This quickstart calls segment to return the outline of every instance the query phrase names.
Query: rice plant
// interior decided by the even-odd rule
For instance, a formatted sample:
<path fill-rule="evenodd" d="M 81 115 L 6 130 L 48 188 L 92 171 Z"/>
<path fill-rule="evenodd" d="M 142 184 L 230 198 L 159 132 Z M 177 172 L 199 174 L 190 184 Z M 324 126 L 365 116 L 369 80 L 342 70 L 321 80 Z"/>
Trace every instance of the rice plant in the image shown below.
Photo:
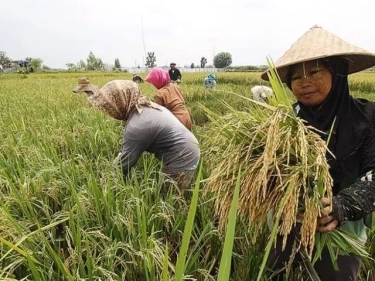
<path fill-rule="evenodd" d="M 368 256 L 361 242 L 340 229 L 324 234 L 315 234 L 317 218 L 323 208 L 320 202 L 323 197 L 332 198 L 332 181 L 326 159 L 327 147 L 314 128 L 307 126 L 305 122 L 296 116 L 290 100 L 271 63 L 270 81 L 276 97 L 270 99 L 270 105 L 242 97 L 249 106 L 240 112 L 224 101 L 220 101 L 229 109 L 229 113 L 223 116 L 203 106 L 212 123 L 207 126 L 206 143 L 207 147 L 206 156 L 211 164 L 211 173 L 206 187 L 216 195 L 216 213 L 219 217 L 220 225 L 225 226 L 231 206 L 237 173 L 241 167 L 246 167 L 242 174 L 237 216 L 254 229 L 254 243 L 263 230 L 268 216 L 272 216 L 272 231 L 258 279 L 261 278 L 269 252 L 278 234 L 283 236 L 283 250 L 285 247 L 287 238 L 293 229 L 300 225 L 298 242 L 291 256 L 290 265 L 296 253 L 300 252 L 306 264 L 306 268 L 314 280 L 319 280 L 312 266 L 321 253 L 322 247 L 328 247 L 332 257 L 332 263 L 336 266 L 335 255 L 337 251 L 341 254 L 355 253 L 363 257 Z M 312 253 L 315 248 L 316 252 L 314 259 Z"/>
<path fill-rule="evenodd" d="M 129 180 L 124 181 L 120 171 L 113 169 L 112 162 L 121 147 L 122 125 L 90 107 L 84 95 L 71 94 L 71 90 L 81 76 L 88 76 L 94 84 L 101 85 L 113 79 L 132 79 L 129 73 L 94 72 L 90 73 L 63 73 L 19 75 L 15 74 L 0 74 L 0 188 L 0 280 L 169 280 L 175 278 L 177 262 L 180 252 L 191 201 L 187 201 L 172 189 L 166 197 L 160 195 L 161 184 L 160 165 L 154 158 L 146 154 L 140 159 Z M 237 217 L 234 231 L 228 228 L 219 228 L 214 206 L 215 196 L 206 190 L 206 182 L 217 160 L 204 158 L 195 213 L 186 254 L 184 259 L 183 278 L 193 280 L 217 280 L 219 272 L 232 280 L 256 280 L 268 241 L 269 229 L 255 231 Z M 194 123 L 194 130 L 204 151 L 211 146 L 206 134 L 209 127 L 209 114 L 197 105 L 202 104 L 221 116 L 236 110 L 246 111 L 250 103 L 232 92 L 250 97 L 249 87 L 260 81 L 259 73 L 219 73 L 217 91 L 206 91 L 201 84 L 206 73 L 185 74 L 181 86 Z M 367 97 L 374 97 L 370 91 L 360 92 L 362 82 L 374 81 L 367 73 L 353 77 L 353 82 L 358 81 L 358 94 Z M 139 86 L 147 96 L 152 97 L 155 89 L 146 83 Z M 363 281 L 375 265 L 371 262 L 362 268 Z M 375 237 L 369 234 L 368 248 L 370 252 Z M 219 101 L 224 99 L 232 108 Z M 224 255 L 231 258 L 221 262 Z"/>

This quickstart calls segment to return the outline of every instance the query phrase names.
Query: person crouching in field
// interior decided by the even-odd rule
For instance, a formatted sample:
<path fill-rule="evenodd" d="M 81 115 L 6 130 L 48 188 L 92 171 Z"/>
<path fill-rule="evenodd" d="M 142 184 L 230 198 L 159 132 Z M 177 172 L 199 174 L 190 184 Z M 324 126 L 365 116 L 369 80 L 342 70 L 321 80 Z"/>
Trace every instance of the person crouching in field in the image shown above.
<path fill-rule="evenodd" d="M 138 75 L 134 73 L 133 76 L 132 80 L 134 81 L 132 82 L 140 83 L 144 83 L 144 80 Z"/>
<path fill-rule="evenodd" d="M 273 95 L 273 90 L 266 86 L 259 85 L 255 86 L 250 89 L 254 100 L 261 102 L 269 103 L 268 102 L 269 97 Z"/>
<path fill-rule="evenodd" d="M 137 162 L 143 152 L 150 152 L 163 163 L 163 172 L 173 180 L 174 180 L 182 193 L 189 187 L 192 180 L 200 158 L 200 150 L 198 141 L 194 135 L 167 109 L 151 101 L 146 97 L 142 95 L 138 86 L 135 82 L 128 80 L 114 80 L 107 83 L 96 92 L 88 97 L 88 101 L 95 107 L 117 120 L 126 122 L 124 132 L 122 149 L 117 159 L 119 159 L 121 164 L 124 177 L 128 175 L 131 169 Z"/>
<path fill-rule="evenodd" d="M 210 74 L 205 78 L 204 79 L 204 83 L 203 83 L 205 87 L 205 88 L 214 89 L 216 88 L 216 76 L 214 74 Z"/>
<path fill-rule="evenodd" d="M 90 80 L 86 77 L 83 77 L 78 79 L 78 84 L 72 91 L 75 93 L 81 93 L 85 92 L 88 97 L 94 94 L 98 89 L 98 87 L 92 84 L 91 84 Z"/>
<path fill-rule="evenodd" d="M 181 123 L 185 125 L 185 127 L 191 131 L 191 119 L 190 114 L 185 105 L 185 101 L 180 87 L 170 81 L 169 73 L 165 70 L 160 68 L 154 68 L 148 75 L 145 80 L 157 88 L 154 98 L 154 102 L 165 107 L 173 113 Z"/>

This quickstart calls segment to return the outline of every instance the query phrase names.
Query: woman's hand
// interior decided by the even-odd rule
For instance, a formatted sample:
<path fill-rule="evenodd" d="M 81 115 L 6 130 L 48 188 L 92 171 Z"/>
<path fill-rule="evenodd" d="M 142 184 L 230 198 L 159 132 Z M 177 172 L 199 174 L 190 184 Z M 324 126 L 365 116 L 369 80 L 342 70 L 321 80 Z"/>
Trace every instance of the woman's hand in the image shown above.
<path fill-rule="evenodd" d="M 327 198 L 323 198 L 322 197 L 321 202 L 323 206 L 323 210 L 321 211 L 321 215 L 317 220 L 317 229 L 316 227 L 317 232 L 329 232 L 333 230 L 339 225 L 339 221 L 335 219 L 331 216 L 330 215 L 332 211 L 331 201 Z"/>

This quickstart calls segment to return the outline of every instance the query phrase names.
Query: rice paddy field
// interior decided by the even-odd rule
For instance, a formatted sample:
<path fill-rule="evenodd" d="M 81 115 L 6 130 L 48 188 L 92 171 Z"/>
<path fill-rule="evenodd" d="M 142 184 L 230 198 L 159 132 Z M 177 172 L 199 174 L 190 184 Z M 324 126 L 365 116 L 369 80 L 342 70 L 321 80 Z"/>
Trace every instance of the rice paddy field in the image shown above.
<path fill-rule="evenodd" d="M 205 191 L 205 181 L 210 173 L 203 158 L 197 177 L 194 196 L 188 198 L 182 197 L 173 189 L 165 196 L 160 195 L 162 180 L 160 176 L 161 164 L 145 152 L 134 168 L 130 179 L 125 182 L 120 171 L 114 168 L 113 161 L 121 148 L 123 124 L 107 116 L 90 106 L 84 94 L 75 94 L 71 92 L 79 77 L 88 76 L 92 83 L 101 86 L 112 79 L 131 79 L 131 73 L 96 73 L 6 74 L 0 76 L 0 280 L 163 280 L 257 280 L 268 235 L 267 226 L 257 240 L 253 242 L 251 226 L 237 222 L 234 234 L 233 249 L 225 247 L 226 231 L 219 228 L 214 212 L 212 199 Z M 194 132 L 200 142 L 202 152 L 205 148 L 205 127 L 210 122 L 201 105 L 219 114 L 224 114 L 229 110 L 222 100 L 237 110 L 247 110 L 248 104 L 234 93 L 250 97 L 250 87 L 257 84 L 266 84 L 260 80 L 260 73 L 217 73 L 217 91 L 205 90 L 202 83 L 206 73 L 183 74 L 182 88 L 188 108 L 192 115 Z M 350 76 L 351 94 L 375 101 L 375 73 L 358 73 Z M 359 280 L 375 280 L 375 262 L 369 259 L 364 261 Z M 369 230 L 368 251 L 375 257 L 375 230 Z M 140 84 L 141 91 L 152 99 L 155 88 L 147 83 Z M 226 256 L 232 261 L 229 267 L 220 266 L 226 263 Z"/>

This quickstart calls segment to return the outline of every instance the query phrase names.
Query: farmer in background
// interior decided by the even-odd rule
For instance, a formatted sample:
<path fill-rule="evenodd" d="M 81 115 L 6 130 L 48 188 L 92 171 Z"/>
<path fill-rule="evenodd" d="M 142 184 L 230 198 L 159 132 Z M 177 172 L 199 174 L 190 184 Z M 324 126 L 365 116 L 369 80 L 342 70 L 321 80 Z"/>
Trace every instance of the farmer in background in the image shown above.
<path fill-rule="evenodd" d="M 178 85 L 181 81 L 182 76 L 180 70 L 176 68 L 176 63 L 172 62 L 170 65 L 170 69 L 168 73 L 169 73 L 170 79 L 173 83 L 178 83 Z"/>
<path fill-rule="evenodd" d="M 187 129 L 191 130 L 191 118 L 188 110 L 187 110 L 181 89 L 179 86 L 171 82 L 168 72 L 166 70 L 159 68 L 154 68 L 148 75 L 145 80 L 151 84 L 156 87 L 157 91 L 154 96 L 154 102 L 165 107 L 173 113 L 182 124 L 184 124 Z"/>
<path fill-rule="evenodd" d="M 332 202 L 324 197 L 321 202 L 323 207 L 321 216 L 317 216 L 317 223 L 316 232 L 329 232 L 337 228 L 341 228 L 352 233 L 366 242 L 366 226 L 371 228 L 371 216 L 375 209 L 375 104 L 367 100 L 353 98 L 350 94 L 348 82 L 348 75 L 375 66 L 375 55 L 340 39 L 336 36 L 319 27 L 315 26 L 303 35 L 275 64 L 281 79 L 290 88 L 297 100 L 295 107 L 297 114 L 310 125 L 318 129 L 317 133 L 328 142 L 328 146 L 334 157 L 327 152 L 327 159 L 330 166 L 330 173 L 334 181 Z M 314 267 L 322 281 L 353 281 L 358 280 L 358 274 L 361 262 L 360 258 L 353 254 L 347 256 L 337 255 L 338 271 L 334 270 L 328 250 L 323 248 L 321 259 L 317 260 Z M 282 237 L 278 238 L 276 247 L 271 254 L 268 264 L 275 271 L 282 269 L 289 257 L 294 239 L 298 239 L 298 230 L 296 234 L 289 235 L 285 251 L 281 251 Z M 282 274 L 278 274 L 273 280 L 283 280 Z M 268 80 L 267 71 L 261 75 L 264 80 Z M 333 128 L 331 136 L 328 140 L 331 128 Z"/>
<path fill-rule="evenodd" d="M 204 79 L 204 84 L 205 88 L 214 89 L 216 88 L 216 76 L 214 74 L 210 74 L 205 78 Z"/>
<path fill-rule="evenodd" d="M 173 179 L 182 192 L 189 188 L 192 179 L 200 158 L 200 151 L 198 142 L 195 136 L 167 109 L 151 101 L 141 94 L 140 90 L 137 84 L 129 80 L 114 80 L 107 83 L 92 95 L 88 97 L 88 101 L 95 107 L 112 117 L 118 120 L 126 122 L 124 133 L 122 150 L 118 157 L 121 163 L 124 176 L 125 178 L 129 173 L 131 168 L 136 164 L 142 153 L 146 151 L 151 153 L 163 163 L 163 172 Z"/>
<path fill-rule="evenodd" d="M 132 81 L 133 79 L 133 82 L 140 83 L 144 83 L 144 80 L 141 78 L 143 77 L 141 77 L 135 73 L 133 75 Z"/>
<path fill-rule="evenodd" d="M 254 100 L 261 102 L 263 102 L 268 103 L 269 97 L 273 95 L 273 90 L 270 88 L 266 86 L 260 85 L 256 85 L 250 89 Z"/>
<path fill-rule="evenodd" d="M 78 84 L 72 91 L 72 92 L 77 93 L 81 93 L 85 92 L 88 97 L 94 94 L 98 89 L 98 87 L 92 84 L 91 84 L 90 80 L 86 77 L 82 77 L 78 79 Z"/>

